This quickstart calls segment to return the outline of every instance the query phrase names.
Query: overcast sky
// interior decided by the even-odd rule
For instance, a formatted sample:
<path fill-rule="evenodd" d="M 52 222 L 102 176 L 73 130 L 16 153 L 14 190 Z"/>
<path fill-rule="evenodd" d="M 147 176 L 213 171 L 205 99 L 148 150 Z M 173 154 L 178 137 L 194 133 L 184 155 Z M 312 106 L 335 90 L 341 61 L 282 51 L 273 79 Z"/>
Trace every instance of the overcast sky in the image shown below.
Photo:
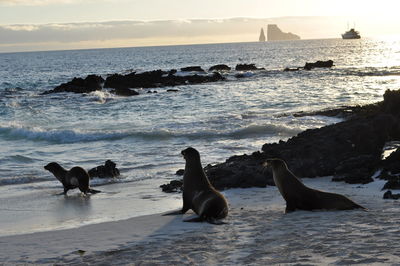
<path fill-rule="evenodd" d="M 400 34 L 400 20 L 398 15 L 400 4 L 398 0 L 363 1 L 353 0 L 195 0 L 58 0 L 0 0 L 0 52 L 11 51 L 89 48 L 196 43 L 254 41 L 258 39 L 258 35 L 261 27 L 266 27 L 268 23 L 276 23 L 286 32 L 290 31 L 299 35 L 304 39 L 311 38 L 337 38 L 347 27 L 347 21 L 352 27 L 354 22 L 363 36 L 393 35 Z"/>

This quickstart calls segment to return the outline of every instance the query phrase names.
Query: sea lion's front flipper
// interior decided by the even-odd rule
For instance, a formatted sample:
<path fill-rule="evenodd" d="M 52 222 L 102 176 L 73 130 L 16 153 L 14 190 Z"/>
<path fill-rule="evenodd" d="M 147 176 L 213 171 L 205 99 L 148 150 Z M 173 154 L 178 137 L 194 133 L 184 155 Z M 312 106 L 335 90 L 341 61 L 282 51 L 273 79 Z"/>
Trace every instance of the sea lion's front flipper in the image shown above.
<path fill-rule="evenodd" d="M 98 193 L 102 192 L 101 191 L 89 188 L 87 192 L 90 193 L 94 194 Z"/>

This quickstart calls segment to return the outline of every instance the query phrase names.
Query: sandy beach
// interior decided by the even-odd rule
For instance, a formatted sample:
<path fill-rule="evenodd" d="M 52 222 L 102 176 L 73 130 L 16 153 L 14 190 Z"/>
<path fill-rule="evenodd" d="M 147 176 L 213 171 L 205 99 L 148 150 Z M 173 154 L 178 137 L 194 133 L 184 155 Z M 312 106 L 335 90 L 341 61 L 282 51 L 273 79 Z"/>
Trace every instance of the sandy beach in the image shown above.
<path fill-rule="evenodd" d="M 303 265 L 324 264 L 344 265 L 353 264 L 382 264 L 387 265 L 399 263 L 400 249 L 399 245 L 400 235 L 398 212 L 400 208 L 399 201 L 383 200 L 381 188 L 385 182 L 378 181 L 365 185 L 354 185 L 330 182 L 330 177 L 314 179 L 304 179 L 305 184 L 311 187 L 343 194 L 368 208 L 367 212 L 358 210 L 348 211 L 313 212 L 299 211 L 284 215 L 284 201 L 275 187 L 244 189 L 234 189 L 223 191 L 230 203 L 230 214 L 223 225 L 213 225 L 206 223 L 188 223 L 181 221 L 195 214 L 189 213 L 183 216 L 163 216 L 159 214 L 137 217 L 126 220 L 84 226 L 79 228 L 5 237 L 0 238 L 1 261 L 6 265 L 32 263 L 32 264 L 117 265 L 129 264 L 150 265 L 164 264 L 171 265 L 242 265 L 299 264 Z"/>

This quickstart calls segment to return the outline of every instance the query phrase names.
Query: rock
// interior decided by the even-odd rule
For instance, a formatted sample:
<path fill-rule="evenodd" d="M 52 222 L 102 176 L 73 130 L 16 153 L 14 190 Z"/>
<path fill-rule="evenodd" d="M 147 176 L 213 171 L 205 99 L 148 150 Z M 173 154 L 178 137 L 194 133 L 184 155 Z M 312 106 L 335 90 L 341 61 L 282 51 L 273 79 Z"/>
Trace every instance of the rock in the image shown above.
<path fill-rule="evenodd" d="M 209 68 L 210 73 L 212 71 L 230 71 L 231 69 L 232 68 L 224 64 L 218 64 L 220 65 L 215 65 Z"/>
<path fill-rule="evenodd" d="M 119 169 L 116 168 L 116 163 L 110 160 L 106 160 L 108 161 L 105 161 L 105 165 L 101 165 L 91 169 L 88 171 L 90 178 L 98 177 L 99 178 L 114 178 L 119 176 L 120 174 Z"/>
<path fill-rule="evenodd" d="M 400 194 L 392 194 L 392 193 L 389 189 L 388 191 L 384 193 L 383 198 L 384 199 L 392 199 L 396 200 L 400 198 Z"/>
<path fill-rule="evenodd" d="M 236 71 L 246 71 L 261 70 L 265 70 L 265 68 L 258 68 L 254 65 L 256 64 L 237 64 L 235 68 Z"/>
<path fill-rule="evenodd" d="M 46 91 L 41 94 L 59 93 L 62 92 L 85 93 L 89 93 L 97 90 L 101 90 L 102 88 L 101 84 L 105 81 L 104 80 L 101 76 L 93 75 L 89 75 L 84 79 L 75 77 L 72 81 L 65 83 L 62 84 L 58 86 L 52 90 Z"/>
<path fill-rule="evenodd" d="M 384 112 L 390 113 L 396 115 L 397 117 L 400 116 L 400 95 L 398 91 L 392 90 L 386 90 L 383 97 L 384 97 L 384 100 L 382 106 Z"/>
<path fill-rule="evenodd" d="M 295 68 L 291 68 L 287 67 L 283 70 L 286 72 L 300 71 L 299 70 L 301 69 L 299 67 Z"/>
<path fill-rule="evenodd" d="M 318 61 L 314 63 L 309 63 L 307 61 L 303 69 L 310 70 L 314 68 L 331 68 L 333 66 L 333 62 L 332 60 L 328 60 L 326 61 Z"/>
<path fill-rule="evenodd" d="M 118 89 L 114 89 L 110 91 L 112 93 L 119 96 L 132 96 L 139 95 L 139 92 L 136 91 L 131 89 L 125 88 L 116 88 Z"/>
<path fill-rule="evenodd" d="M 297 35 L 289 32 L 289 33 L 282 32 L 276 24 L 268 24 L 267 33 L 267 40 L 269 41 L 288 40 L 299 40 L 300 38 L 301 37 Z"/>
<path fill-rule="evenodd" d="M 150 71 L 137 74 L 135 72 L 125 75 L 115 74 L 108 76 L 104 84 L 105 88 L 123 89 L 136 88 L 154 88 L 161 87 L 185 85 L 190 84 L 195 84 L 225 80 L 223 76 L 218 73 L 214 73 L 211 75 L 197 75 L 175 76 L 176 70 L 172 70 L 167 72 L 160 70 L 156 70 L 154 71 Z"/>
<path fill-rule="evenodd" d="M 176 175 L 181 176 L 185 175 L 184 174 L 184 169 L 180 169 L 176 171 Z"/>
<path fill-rule="evenodd" d="M 183 181 L 184 180 L 173 180 L 169 182 L 171 183 L 160 185 L 160 188 L 162 188 L 162 191 L 167 193 L 180 192 L 182 191 Z"/>
<path fill-rule="evenodd" d="M 186 67 L 179 69 L 183 72 L 206 72 L 199 66 L 188 66 L 190 67 Z"/>
<path fill-rule="evenodd" d="M 383 174 L 389 175 L 388 172 L 392 173 L 391 174 L 390 176 L 392 176 L 394 174 L 400 174 L 400 148 L 398 148 L 398 149 L 390 154 L 386 159 L 382 161 L 381 166 L 383 170 Z"/>
<path fill-rule="evenodd" d="M 389 189 L 400 190 L 400 177 L 398 176 L 392 176 L 383 187 L 382 190 Z"/>
<path fill-rule="evenodd" d="M 387 105 L 385 98 L 384 102 L 366 106 L 364 111 L 358 110 L 346 121 L 316 129 L 310 129 L 300 133 L 286 141 L 270 144 L 264 144 L 261 152 L 256 152 L 250 155 L 233 156 L 223 163 L 206 167 L 205 170 L 212 184 L 218 189 L 223 189 L 231 187 L 243 187 L 273 185 L 272 174 L 264 170 L 262 164 L 268 158 L 278 157 L 284 159 L 292 172 L 301 177 L 334 176 L 334 181 L 344 181 L 350 183 L 360 183 L 364 184 L 373 181 L 371 177 L 374 172 L 382 166 L 381 153 L 386 142 L 390 140 L 400 140 L 399 127 L 400 117 L 392 113 L 393 109 L 382 107 Z M 400 156 L 395 153 L 392 158 Z M 400 90 L 394 94 L 400 95 Z"/>

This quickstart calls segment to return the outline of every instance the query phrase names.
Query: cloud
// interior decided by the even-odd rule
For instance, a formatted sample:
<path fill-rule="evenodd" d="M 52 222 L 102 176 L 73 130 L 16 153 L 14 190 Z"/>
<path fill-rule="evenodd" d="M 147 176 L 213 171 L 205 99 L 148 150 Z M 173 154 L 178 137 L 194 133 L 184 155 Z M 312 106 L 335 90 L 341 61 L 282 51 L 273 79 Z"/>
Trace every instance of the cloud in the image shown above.
<path fill-rule="evenodd" d="M 0 0 L 0 7 L 1 5 L 14 6 L 19 6 L 17 5 L 24 6 L 41 6 L 45 5 L 64 4 L 69 4 L 82 2 L 82 0 Z"/>

